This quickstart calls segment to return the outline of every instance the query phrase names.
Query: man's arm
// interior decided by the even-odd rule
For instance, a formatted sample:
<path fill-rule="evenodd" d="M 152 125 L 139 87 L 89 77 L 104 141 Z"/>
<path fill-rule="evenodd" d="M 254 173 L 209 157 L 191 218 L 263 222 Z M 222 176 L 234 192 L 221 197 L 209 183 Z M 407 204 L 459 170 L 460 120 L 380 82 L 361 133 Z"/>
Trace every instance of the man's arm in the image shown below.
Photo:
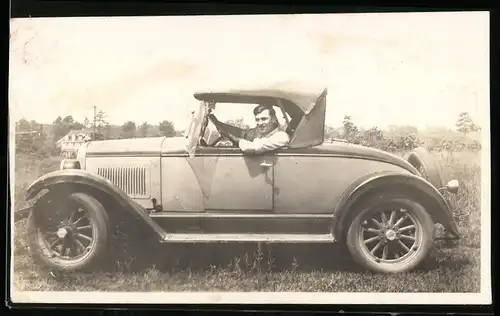
<path fill-rule="evenodd" d="M 278 149 L 287 145 L 289 141 L 289 137 L 287 133 L 280 131 L 268 137 L 257 139 L 253 141 L 249 141 L 244 139 L 236 139 L 237 143 L 240 148 L 245 153 L 261 153 Z"/>
<path fill-rule="evenodd" d="M 214 116 L 216 115 L 211 114 L 211 119 L 214 124 L 218 129 L 222 131 L 230 134 L 238 138 L 244 138 L 245 136 L 245 131 L 247 130 L 225 123 L 221 122 Z"/>

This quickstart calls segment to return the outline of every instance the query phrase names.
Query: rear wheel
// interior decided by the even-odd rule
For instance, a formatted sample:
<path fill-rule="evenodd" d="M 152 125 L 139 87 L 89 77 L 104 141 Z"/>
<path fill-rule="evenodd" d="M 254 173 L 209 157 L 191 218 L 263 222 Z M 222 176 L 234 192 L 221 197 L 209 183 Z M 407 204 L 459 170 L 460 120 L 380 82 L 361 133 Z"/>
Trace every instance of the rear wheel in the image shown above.
<path fill-rule="evenodd" d="M 107 215 L 101 203 L 93 197 L 84 193 L 72 193 L 62 201 L 57 200 L 32 212 L 28 220 L 28 239 L 30 252 L 35 261 L 45 267 L 63 272 L 74 272 L 86 270 L 96 267 L 106 252 L 108 239 L 108 220 Z"/>
<path fill-rule="evenodd" d="M 381 197 L 377 196 L 366 200 L 359 208 L 347 232 L 347 246 L 354 260 L 365 268 L 380 273 L 399 273 L 409 271 L 418 266 L 427 255 L 433 244 L 434 238 L 434 225 L 432 219 L 423 207 L 415 201 L 406 197 L 398 195 L 387 195 Z"/>

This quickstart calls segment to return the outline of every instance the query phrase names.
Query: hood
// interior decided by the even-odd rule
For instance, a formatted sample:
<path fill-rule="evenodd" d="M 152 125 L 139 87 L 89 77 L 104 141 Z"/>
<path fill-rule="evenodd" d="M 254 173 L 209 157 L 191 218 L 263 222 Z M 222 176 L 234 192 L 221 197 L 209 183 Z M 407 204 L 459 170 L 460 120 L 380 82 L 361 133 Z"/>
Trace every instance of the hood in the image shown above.
<path fill-rule="evenodd" d="M 159 155 L 163 152 L 171 152 L 182 153 L 186 151 L 185 149 L 186 139 L 183 137 L 149 137 L 147 138 L 143 138 L 121 139 L 111 140 L 95 141 L 91 142 L 86 145 L 86 152 L 87 156 L 100 155 L 120 155 L 124 154 L 133 155 Z"/>
<path fill-rule="evenodd" d="M 405 159 L 382 150 L 377 149 L 370 147 L 343 142 L 335 141 L 332 143 L 325 143 L 309 148 L 307 153 L 318 154 L 331 154 L 343 156 L 344 155 L 350 157 L 380 161 L 396 165 L 409 171 L 414 174 L 419 175 L 419 172 L 408 162 Z"/>

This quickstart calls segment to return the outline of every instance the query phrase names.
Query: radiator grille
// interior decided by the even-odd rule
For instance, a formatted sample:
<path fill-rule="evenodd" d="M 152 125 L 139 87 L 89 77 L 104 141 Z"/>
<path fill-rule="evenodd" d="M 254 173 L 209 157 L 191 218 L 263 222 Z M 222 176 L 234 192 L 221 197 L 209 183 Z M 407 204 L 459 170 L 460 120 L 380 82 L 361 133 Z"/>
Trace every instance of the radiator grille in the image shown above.
<path fill-rule="evenodd" d="M 97 167 L 97 174 L 107 179 L 117 186 L 122 190 L 132 197 L 141 198 L 149 198 L 148 182 L 148 178 L 147 169 L 144 167 Z"/>

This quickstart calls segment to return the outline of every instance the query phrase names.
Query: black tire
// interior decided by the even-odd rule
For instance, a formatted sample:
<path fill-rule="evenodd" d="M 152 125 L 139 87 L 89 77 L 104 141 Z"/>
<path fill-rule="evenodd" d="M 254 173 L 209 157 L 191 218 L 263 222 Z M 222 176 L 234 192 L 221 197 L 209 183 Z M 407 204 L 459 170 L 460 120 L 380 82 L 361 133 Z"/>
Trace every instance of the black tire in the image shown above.
<path fill-rule="evenodd" d="M 433 185 L 437 190 L 445 185 L 442 177 L 442 170 L 438 160 L 426 149 L 422 147 L 418 147 L 411 152 L 408 158 L 408 162 L 414 166 L 421 174 L 423 178 Z"/>
<path fill-rule="evenodd" d="M 367 199 L 357 208 L 356 213 L 348 229 L 346 239 L 347 247 L 354 261 L 367 269 L 377 273 L 400 273 L 410 271 L 417 267 L 427 256 L 434 243 L 434 224 L 431 218 L 424 208 L 417 202 L 401 195 L 393 194 L 388 194 L 381 196 L 377 195 Z M 380 233 L 374 232 L 378 227 L 372 219 L 376 218 L 378 222 L 384 223 L 384 219 L 381 215 L 384 211 L 387 224 L 400 224 L 390 229 L 379 229 Z M 399 222 L 399 218 L 410 217 Z M 377 248 L 372 254 L 370 250 Z M 414 237 L 413 243 L 409 238 Z M 414 229 L 408 228 L 414 225 Z M 406 250 L 401 244 L 405 244 Z M 405 252 L 402 256 L 398 255 Z"/>
<path fill-rule="evenodd" d="M 72 193 L 63 200 L 59 199 L 51 201 L 50 206 L 44 205 L 32 211 L 28 219 L 28 244 L 30 253 L 36 263 L 45 268 L 65 273 L 89 271 L 97 267 L 107 253 L 108 241 L 108 219 L 105 209 L 97 199 L 85 193 Z M 67 210 L 74 210 L 69 207 L 76 206 L 78 210 L 62 215 L 63 221 L 59 222 L 56 211 L 60 209 Z M 91 230 L 91 240 L 86 239 Z M 66 235 L 62 238 L 56 234 Z M 71 218 L 67 218 L 63 215 L 70 215 Z M 58 223 L 47 223 L 53 220 Z M 60 246 L 59 251 L 53 249 Z M 58 228 L 54 236 L 54 229 Z M 43 224 L 48 224 L 49 229 Z M 51 249 L 50 244 L 54 244 Z"/>

